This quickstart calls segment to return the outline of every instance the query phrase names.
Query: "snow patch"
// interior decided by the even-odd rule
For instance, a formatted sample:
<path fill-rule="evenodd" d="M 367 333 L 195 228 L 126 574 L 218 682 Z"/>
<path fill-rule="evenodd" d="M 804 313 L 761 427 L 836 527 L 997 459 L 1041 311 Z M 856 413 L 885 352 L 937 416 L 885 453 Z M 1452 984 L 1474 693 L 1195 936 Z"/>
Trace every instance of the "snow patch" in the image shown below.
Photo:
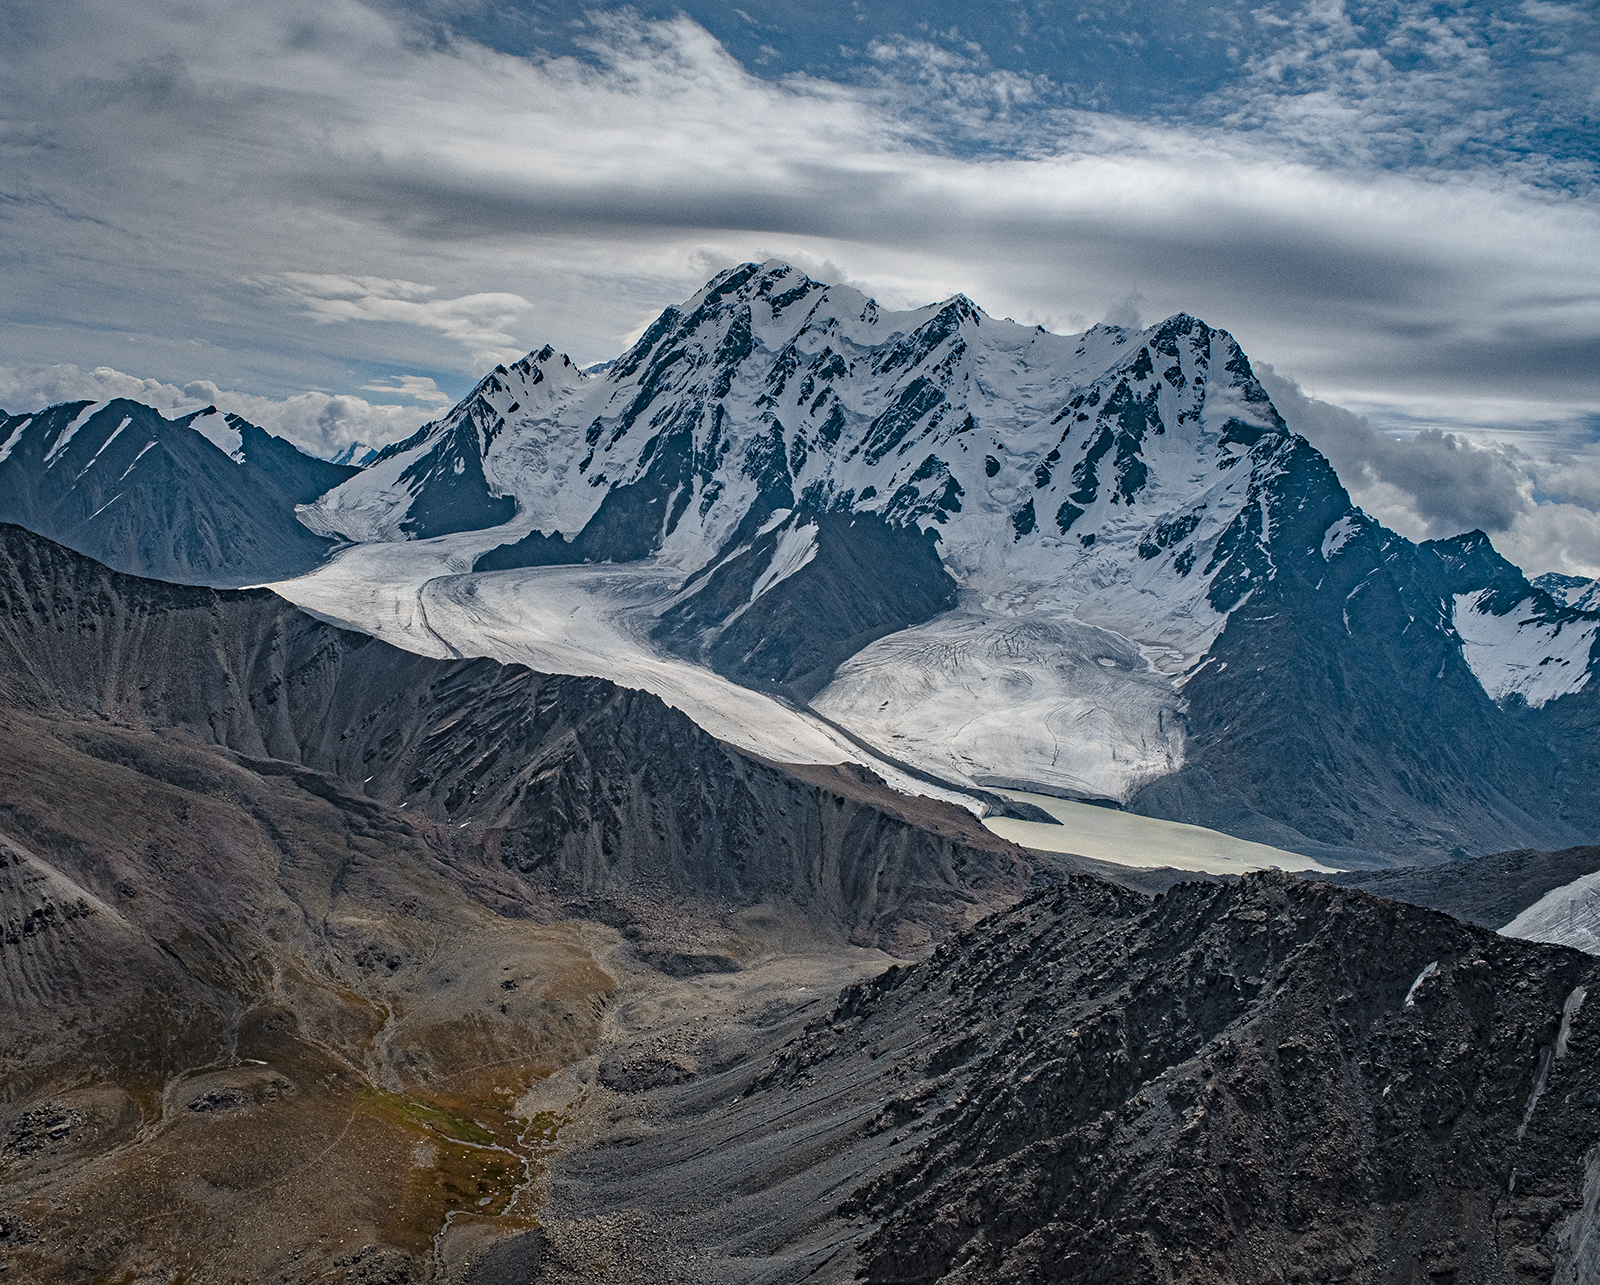
<path fill-rule="evenodd" d="M 1321 545 L 1321 555 L 1324 561 L 1328 561 L 1342 549 L 1360 530 L 1361 524 L 1354 515 L 1347 515 L 1339 519 L 1328 528 Z"/>
<path fill-rule="evenodd" d="M 1555 1049 L 1555 1056 L 1559 1060 L 1567 1055 L 1572 1022 L 1586 998 L 1586 987 L 1579 985 L 1569 995 L 1563 1007 L 1563 1014 Z"/>
<path fill-rule="evenodd" d="M 124 492 L 117 492 L 111 499 L 107 501 L 90 515 L 88 521 L 92 521 L 112 505 L 116 500 L 121 499 Z"/>
<path fill-rule="evenodd" d="M 772 587 L 798 572 L 816 557 L 818 528 L 809 524 L 782 532 L 768 567 L 752 588 L 750 601 L 753 602 Z"/>
<path fill-rule="evenodd" d="M 135 457 L 123 474 L 119 477 L 118 481 L 125 480 L 132 471 L 144 454 L 157 445 L 157 441 L 151 441 L 146 444 Z"/>
<path fill-rule="evenodd" d="M 1433 961 L 1426 965 L 1420 972 L 1408 990 L 1402 1007 L 1409 1008 L 1415 1007 L 1416 996 L 1425 983 L 1439 972 L 1439 961 Z"/>
<path fill-rule="evenodd" d="M 788 519 L 794 510 L 787 508 L 782 508 L 774 511 L 767 521 L 756 532 L 757 539 L 775 529 Z"/>
<path fill-rule="evenodd" d="M 132 416 L 123 418 L 115 430 L 108 436 L 82 471 L 86 473 L 104 452 L 132 421 Z"/>
<path fill-rule="evenodd" d="M 11 434 L 0 448 L 0 464 L 8 459 L 14 448 L 35 417 L 30 415 L 23 418 Z"/>
<path fill-rule="evenodd" d="M 242 434 L 222 416 L 214 413 L 197 416 L 189 422 L 192 428 L 236 463 L 243 463 Z"/>
<path fill-rule="evenodd" d="M 44 462 L 47 467 L 51 467 L 55 461 L 65 449 L 81 427 L 99 406 L 99 402 L 92 402 L 83 408 L 62 430 L 44 457 Z"/>
<path fill-rule="evenodd" d="M 1592 619 L 1547 619 L 1537 615 L 1535 598 L 1526 599 L 1504 615 L 1495 615 L 1483 608 L 1492 591 L 1487 589 L 1454 596 L 1454 626 L 1463 643 L 1463 656 L 1484 689 L 1496 702 L 1518 693 L 1535 709 L 1558 697 L 1581 690 L 1588 683 L 1590 655 L 1600 622 Z"/>
<path fill-rule="evenodd" d="M 1595 872 L 1550 891 L 1497 931 L 1504 936 L 1571 947 L 1600 956 L 1600 872 Z"/>

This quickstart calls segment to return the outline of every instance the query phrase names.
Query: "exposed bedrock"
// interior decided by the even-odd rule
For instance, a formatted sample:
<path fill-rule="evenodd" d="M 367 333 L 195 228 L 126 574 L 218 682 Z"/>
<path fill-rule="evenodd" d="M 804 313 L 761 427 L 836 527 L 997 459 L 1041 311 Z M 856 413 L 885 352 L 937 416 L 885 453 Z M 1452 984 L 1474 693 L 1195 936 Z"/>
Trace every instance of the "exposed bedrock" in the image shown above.
<path fill-rule="evenodd" d="M 1432 911 L 1270 873 L 1223 884 L 1182 884 L 1154 900 L 1077 875 L 943 944 L 930 959 L 847 989 L 834 1009 L 763 1062 L 644 1094 L 636 1117 L 614 1107 L 618 1135 L 560 1166 L 547 1232 L 557 1249 L 639 1209 L 685 1263 L 695 1249 L 724 1264 L 726 1281 L 1025 1282 L 1537 1281 L 1591 1279 L 1595 1219 L 1588 1158 L 1600 1134 L 1600 1017 L 1590 1000 L 1600 962 L 1577 951 L 1513 941 Z"/>
<path fill-rule="evenodd" d="M 46 715 L 107 720 L 134 730 L 174 732 L 234 752 L 240 763 L 267 775 L 303 769 L 309 790 L 319 774 L 339 779 L 341 791 L 421 811 L 459 833 L 458 848 L 492 856 L 542 885 L 583 892 L 636 888 L 719 898 L 739 905 L 779 898 L 859 941 L 908 946 L 962 925 L 1020 893 L 1032 871 L 1027 856 L 952 806 L 897 795 L 860 769 L 781 767 L 732 750 L 655 697 L 597 679 L 548 676 L 482 659 L 440 662 L 317 621 L 265 590 L 215 591 L 125 577 L 10 525 L 0 527 L 0 692 L 7 704 Z"/>

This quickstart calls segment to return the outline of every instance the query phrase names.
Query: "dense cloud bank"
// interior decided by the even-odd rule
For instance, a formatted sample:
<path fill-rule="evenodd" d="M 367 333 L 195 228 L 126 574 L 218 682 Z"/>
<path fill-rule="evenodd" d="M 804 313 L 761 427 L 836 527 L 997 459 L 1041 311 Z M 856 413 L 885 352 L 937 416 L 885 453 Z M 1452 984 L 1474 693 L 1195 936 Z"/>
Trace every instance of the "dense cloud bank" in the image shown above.
<path fill-rule="evenodd" d="M 1593 180 L 1595 21 L 1581 6 L 1217 6 L 1178 18 L 1134 5 L 1114 21 L 1093 8 L 1028 0 L 1003 20 L 870 4 L 851 38 L 771 5 L 724 11 L 600 9 L 577 21 L 552 6 L 288 0 L 265 8 L 237 0 L 21 1 L 0 12 L 2 179 L 0 183 L 0 364 L 139 370 L 184 389 L 204 381 L 283 404 L 296 441 L 338 443 L 424 417 L 438 385 L 457 394 L 488 365 L 550 342 L 583 363 L 611 357 L 660 309 L 730 262 L 776 256 L 902 307 L 965 292 L 993 312 L 1067 332 L 1136 306 L 1147 319 L 1186 309 L 1234 332 L 1248 351 L 1385 429 L 1424 429 L 1402 447 L 1368 446 L 1374 504 L 1404 508 L 1433 531 L 1468 509 L 1532 548 L 1560 527 L 1568 565 L 1600 563 L 1591 517 L 1600 476 L 1590 445 L 1600 398 L 1600 212 Z M 1097 62 L 1108 69 L 1100 90 L 1082 79 Z"/>
<path fill-rule="evenodd" d="M 1428 428 L 1406 438 L 1376 432 L 1365 417 L 1306 395 L 1299 386 L 1263 364 L 1257 374 L 1290 426 L 1317 446 L 1329 459 L 1358 504 L 1391 527 L 1416 540 L 1446 537 L 1475 529 L 1489 532 L 1500 551 L 1534 575 L 1553 571 L 1600 577 L 1600 446 L 1536 455 L 1507 444 L 1476 445 L 1464 435 Z"/>

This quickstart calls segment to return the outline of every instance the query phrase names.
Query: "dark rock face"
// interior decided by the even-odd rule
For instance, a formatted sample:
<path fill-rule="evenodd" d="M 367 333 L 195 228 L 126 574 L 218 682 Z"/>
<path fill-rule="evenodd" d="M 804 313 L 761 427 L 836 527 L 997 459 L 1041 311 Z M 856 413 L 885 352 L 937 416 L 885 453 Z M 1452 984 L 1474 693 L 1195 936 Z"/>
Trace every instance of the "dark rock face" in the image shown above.
<path fill-rule="evenodd" d="M 956 604 L 956 584 L 939 560 L 934 536 L 910 527 L 894 527 L 876 514 L 825 513 L 816 515 L 794 514 L 749 541 L 734 538 L 735 553 L 692 577 L 652 635 L 668 648 L 749 686 L 776 687 L 803 703 L 826 685 L 840 663 L 879 637 L 927 620 Z M 800 568 L 773 581 L 770 575 L 798 561 Z"/>
<path fill-rule="evenodd" d="M 1436 866 L 1342 873 L 1326 877 L 1329 882 L 1361 889 L 1383 897 L 1441 910 L 1461 920 L 1498 929 L 1550 892 L 1600 869 L 1600 846 L 1589 845 L 1549 852 L 1528 849 L 1504 852 Z"/>
<path fill-rule="evenodd" d="M 1586 1000 L 1600 963 L 1575 951 L 1508 940 L 1434 912 L 1276 874 L 1221 884 L 1184 884 L 1153 900 L 1082 876 L 1040 893 L 940 947 L 929 960 L 845 990 L 837 1006 L 763 1066 L 651 1092 L 652 1138 L 562 1171 L 570 1215 L 649 1199 L 686 1244 L 726 1244 L 762 1263 L 830 1258 L 866 1282 L 991 1282 L 1546 1281 L 1572 1262 L 1589 1234 L 1587 1155 L 1600 1136 L 1600 1016 Z M 794 1142 L 779 1161 L 742 1141 L 766 1130 Z"/>
<path fill-rule="evenodd" d="M 973 945 L 896 989 L 927 985 L 919 1008 L 938 990 L 1002 1008 L 1015 1027 L 988 1020 L 981 1053 L 965 1058 L 967 1098 L 933 1121 L 909 1162 L 860 1193 L 854 1203 L 889 1215 L 864 1248 L 868 1280 L 939 1280 L 959 1264 L 995 1280 L 1417 1279 L 1498 1280 L 1548 1272 L 1564 1221 L 1582 1210 L 1583 1157 L 1600 1133 L 1594 1065 L 1584 1054 L 1600 1030 L 1579 1006 L 1597 965 L 1574 952 L 1530 950 L 1447 920 L 1282 880 L 1254 878 L 1237 887 L 1181 886 L 1149 910 L 1129 905 L 1068 929 L 1062 918 L 1074 899 L 1061 893 L 1000 917 Z M 890 1008 L 862 994 L 861 1037 L 876 1036 L 874 1016 Z"/>
<path fill-rule="evenodd" d="M 1530 735 L 1546 739 L 1554 755 L 1554 794 L 1559 813 L 1575 827 L 1581 840 L 1588 842 L 1600 837 L 1600 791 L 1596 780 L 1600 765 L 1593 748 L 1600 743 L 1600 685 L 1592 680 L 1584 689 L 1553 701 L 1539 710 L 1514 709 Z"/>
<path fill-rule="evenodd" d="M 861 770 L 780 767 L 733 751 L 656 698 L 597 679 L 548 676 L 486 660 L 436 661 L 319 623 L 266 590 L 212 591 L 124 577 L 14 527 L 0 526 L 0 690 L 7 704 L 43 713 L 110 719 L 139 730 L 169 729 L 233 752 L 252 772 L 289 776 L 315 792 L 325 776 L 342 792 L 408 806 L 470 833 L 488 856 L 538 882 L 579 892 L 642 886 L 748 903 L 775 896 L 862 940 L 891 944 L 914 922 L 949 931 L 1023 888 L 1032 870 L 1022 853 L 952 806 L 898 796 Z"/>
<path fill-rule="evenodd" d="M 120 398 L 104 404 L 66 403 L 29 416 L 0 416 L 0 441 L 11 444 L 0 464 L 0 516 L 124 571 L 184 583 L 239 585 L 303 573 L 322 561 L 334 544 L 301 526 L 293 510 L 360 471 L 318 460 L 235 415 L 222 417 L 241 440 L 235 460 L 190 425 L 215 411 L 169 421 L 147 406 Z"/>
<path fill-rule="evenodd" d="M 492 373 L 456 411 L 454 421 L 439 435 L 430 450 L 410 462 L 399 474 L 398 483 L 416 497 L 400 527 L 410 538 L 422 539 L 498 525 L 514 517 L 516 506 L 513 498 L 492 494 L 483 471 L 484 452 L 503 428 L 505 420 L 482 396 L 489 385 L 499 383 Z M 379 464 L 415 446 L 435 428 L 430 423 L 412 437 L 379 451 L 372 464 Z"/>
<path fill-rule="evenodd" d="M 1239 543 L 1256 554 L 1239 565 L 1250 596 L 1232 613 L 1204 663 L 1183 687 L 1189 703 L 1185 768 L 1146 787 L 1130 804 L 1131 810 L 1192 822 L 1345 862 L 1409 852 L 1435 860 L 1530 843 L 1559 847 L 1595 834 L 1596 760 L 1577 748 L 1593 721 L 1594 694 L 1581 690 L 1536 710 L 1494 702 L 1467 665 L 1453 624 L 1453 595 L 1484 589 L 1511 605 L 1541 594 L 1478 533 L 1416 546 L 1359 514 L 1348 539 L 1331 558 L 1319 552 L 1326 530 L 1355 511 L 1324 457 L 1294 438 L 1281 471 L 1240 519 L 1271 523 L 1271 545 Z"/>

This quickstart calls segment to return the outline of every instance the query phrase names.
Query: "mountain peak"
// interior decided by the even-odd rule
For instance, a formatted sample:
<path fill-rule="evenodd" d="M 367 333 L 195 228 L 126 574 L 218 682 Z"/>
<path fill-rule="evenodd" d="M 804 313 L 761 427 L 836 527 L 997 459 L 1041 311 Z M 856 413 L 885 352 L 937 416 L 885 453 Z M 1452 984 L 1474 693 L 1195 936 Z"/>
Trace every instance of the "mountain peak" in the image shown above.
<path fill-rule="evenodd" d="M 788 508 L 871 512 L 897 527 L 940 528 L 948 559 L 992 537 L 991 514 L 1015 550 L 1057 565 L 1075 565 L 1111 539 L 1170 545 L 1146 531 L 1152 498 L 1214 469 L 1230 470 L 1258 441 L 1284 438 L 1286 428 L 1232 337 L 1183 312 L 1138 333 L 1104 324 L 1072 338 L 992 318 L 963 293 L 918 309 L 891 313 L 850 287 L 824 285 L 780 259 L 729 266 L 683 304 L 666 308 L 623 356 L 586 376 L 548 346 L 487 377 L 437 428 L 384 453 L 397 467 L 369 472 L 356 489 L 405 484 L 382 503 L 335 504 L 361 523 L 327 528 L 372 539 L 414 506 L 423 478 L 480 476 L 494 504 L 474 506 L 480 521 L 501 512 L 500 499 L 538 517 L 540 531 L 579 532 L 629 496 L 656 495 L 643 547 L 690 569 L 706 565 L 752 513 Z"/>
<path fill-rule="evenodd" d="M 966 295 L 959 292 L 937 305 L 939 316 L 949 313 L 963 320 L 979 324 L 989 316 Z"/>

